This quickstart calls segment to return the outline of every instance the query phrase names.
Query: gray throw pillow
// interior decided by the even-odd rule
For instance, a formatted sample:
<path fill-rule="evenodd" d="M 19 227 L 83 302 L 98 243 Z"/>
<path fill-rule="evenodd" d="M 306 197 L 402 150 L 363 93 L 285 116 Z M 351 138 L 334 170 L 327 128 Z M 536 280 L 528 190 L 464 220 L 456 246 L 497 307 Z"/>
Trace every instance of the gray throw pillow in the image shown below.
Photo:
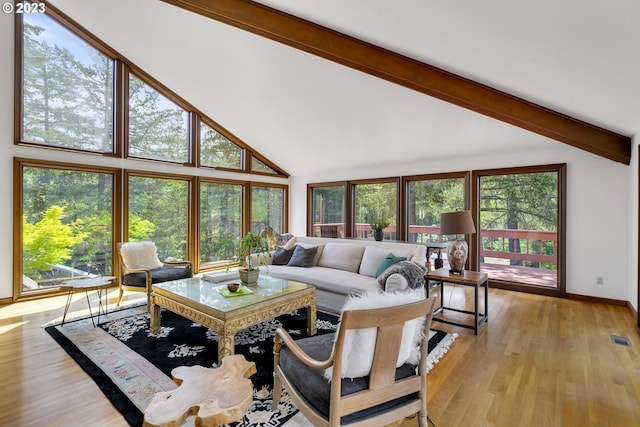
<path fill-rule="evenodd" d="M 272 265 L 287 265 L 291 258 L 294 252 L 295 247 L 287 250 L 281 247 L 277 247 L 275 251 L 273 256 Z"/>
<path fill-rule="evenodd" d="M 306 267 L 311 267 L 317 250 L 317 246 L 306 248 L 296 244 L 292 255 L 287 265 L 289 266 Z"/>

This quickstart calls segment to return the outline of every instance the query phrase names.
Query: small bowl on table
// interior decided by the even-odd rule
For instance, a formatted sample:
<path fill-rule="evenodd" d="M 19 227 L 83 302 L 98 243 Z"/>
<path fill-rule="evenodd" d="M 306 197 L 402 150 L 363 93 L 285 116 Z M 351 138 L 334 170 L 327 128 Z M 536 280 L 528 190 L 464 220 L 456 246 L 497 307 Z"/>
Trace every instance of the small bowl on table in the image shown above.
<path fill-rule="evenodd" d="M 238 283 L 230 283 L 228 284 L 227 285 L 227 289 L 231 292 L 236 292 L 239 290 L 240 286 L 240 284 Z"/>

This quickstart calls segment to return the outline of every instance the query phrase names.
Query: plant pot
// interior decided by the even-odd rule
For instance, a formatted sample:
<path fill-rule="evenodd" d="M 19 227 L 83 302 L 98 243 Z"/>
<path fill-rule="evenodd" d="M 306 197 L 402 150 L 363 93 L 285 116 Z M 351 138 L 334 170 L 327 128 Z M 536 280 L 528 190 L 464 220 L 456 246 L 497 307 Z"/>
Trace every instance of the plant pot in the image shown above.
<path fill-rule="evenodd" d="M 260 271 L 259 269 L 248 270 L 244 269 L 240 269 L 239 272 L 240 281 L 248 285 L 256 284 L 257 283 Z"/>
<path fill-rule="evenodd" d="M 377 229 L 373 230 L 373 236 L 376 241 L 382 241 L 384 238 L 384 231 L 381 229 Z"/>

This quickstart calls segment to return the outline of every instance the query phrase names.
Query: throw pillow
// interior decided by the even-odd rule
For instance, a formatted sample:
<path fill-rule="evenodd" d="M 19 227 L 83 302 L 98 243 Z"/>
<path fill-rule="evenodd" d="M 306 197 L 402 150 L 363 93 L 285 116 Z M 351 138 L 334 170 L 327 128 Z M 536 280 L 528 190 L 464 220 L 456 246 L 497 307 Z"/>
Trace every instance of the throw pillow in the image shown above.
<path fill-rule="evenodd" d="M 354 378 L 366 376 L 370 373 L 376 342 L 376 328 L 367 328 L 369 329 L 348 330 L 345 339 L 343 353 L 342 378 Z M 343 311 L 381 308 L 397 306 L 419 301 L 425 298 L 424 290 L 406 290 L 408 291 L 388 293 L 377 291 L 372 291 L 359 295 L 353 295 L 349 296 L 343 307 Z M 405 363 L 417 364 L 419 360 L 419 349 L 424 323 L 424 317 L 422 320 L 416 319 L 406 322 L 404 326 L 401 344 L 396 367 L 400 367 Z M 327 368 L 324 373 L 325 378 L 331 380 L 332 368 Z"/>
<path fill-rule="evenodd" d="M 407 260 L 407 258 L 405 257 L 400 257 L 394 256 L 394 254 L 393 253 L 389 253 L 386 257 L 380 264 L 377 268 L 375 278 L 379 277 L 387 268 L 394 264 L 398 263 L 398 262 Z"/>
<path fill-rule="evenodd" d="M 296 245 L 290 260 L 287 264 L 289 266 L 305 267 L 309 267 L 313 266 L 313 261 L 317 251 L 317 246 L 306 248 L 299 245 Z"/>
<path fill-rule="evenodd" d="M 142 241 L 140 242 L 126 242 L 121 245 L 120 252 L 124 264 L 130 269 L 135 269 L 150 270 L 163 267 L 163 263 L 159 260 L 155 243 L 151 241 Z"/>
<path fill-rule="evenodd" d="M 273 256 L 272 265 L 287 265 L 291 258 L 293 254 L 295 248 L 288 249 L 288 250 L 281 247 L 277 247 L 275 251 Z"/>

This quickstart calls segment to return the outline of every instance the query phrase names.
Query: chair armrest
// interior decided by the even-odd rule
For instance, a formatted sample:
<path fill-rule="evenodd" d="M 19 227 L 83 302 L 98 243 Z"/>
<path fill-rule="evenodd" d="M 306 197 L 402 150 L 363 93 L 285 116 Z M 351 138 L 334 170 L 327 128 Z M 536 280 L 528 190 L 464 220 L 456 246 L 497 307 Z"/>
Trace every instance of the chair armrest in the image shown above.
<path fill-rule="evenodd" d="M 192 268 L 193 263 L 190 261 L 179 261 L 161 260 L 162 263 L 166 266 L 176 267 L 180 266 Z"/>
<path fill-rule="evenodd" d="M 295 356 L 306 365 L 312 368 L 320 370 L 333 366 L 334 358 L 333 350 L 328 360 L 320 361 L 315 359 L 306 354 L 286 331 L 286 330 L 279 328 L 275 331 L 274 348 L 274 354 L 279 357 L 280 350 L 283 344 L 290 349 Z"/>

